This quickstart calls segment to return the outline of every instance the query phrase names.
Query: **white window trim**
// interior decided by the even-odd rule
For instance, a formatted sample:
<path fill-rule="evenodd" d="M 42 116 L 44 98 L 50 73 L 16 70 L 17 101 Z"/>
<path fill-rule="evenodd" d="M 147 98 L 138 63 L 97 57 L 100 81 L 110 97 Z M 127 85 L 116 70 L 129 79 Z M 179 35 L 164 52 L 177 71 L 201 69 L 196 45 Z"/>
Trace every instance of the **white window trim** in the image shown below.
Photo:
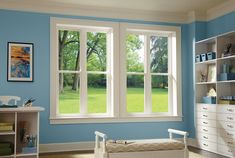
<path fill-rule="evenodd" d="M 123 107 L 120 105 L 123 105 L 123 93 L 119 93 L 122 91 L 123 79 L 122 74 L 123 76 L 123 62 L 126 62 L 121 59 L 124 51 L 122 46 L 124 37 L 123 30 L 126 26 L 133 26 L 132 28 L 138 29 L 140 25 L 122 23 L 114 22 L 105 22 L 90 20 L 82 20 L 62 18 L 57 18 L 51 17 L 50 22 L 50 73 L 50 124 L 59 124 L 82 123 L 100 123 L 123 122 L 136 122 L 177 121 L 182 121 L 182 117 L 181 78 L 181 38 L 180 27 L 168 26 L 146 25 L 141 25 L 147 29 L 156 29 L 168 31 L 169 30 L 176 31 L 178 41 L 177 46 L 177 71 L 177 86 L 178 98 L 176 98 L 178 105 L 176 112 L 172 116 L 162 115 L 155 116 L 153 115 L 137 115 L 133 114 L 129 116 L 125 116 L 121 115 L 123 111 Z M 58 82 L 54 82 L 58 80 L 58 69 L 57 65 L 58 59 L 57 51 L 58 47 L 58 42 L 55 41 L 55 37 L 58 37 L 58 33 L 56 27 L 58 23 L 67 24 L 70 26 L 77 25 L 105 27 L 113 27 L 113 35 L 112 37 L 114 41 L 111 50 L 110 54 L 111 58 L 110 67 L 110 78 L 112 79 L 112 83 L 110 88 L 106 87 L 111 90 L 111 97 L 109 98 L 111 103 L 110 109 L 111 113 L 107 115 L 108 114 L 101 114 L 89 115 L 89 117 L 80 115 L 68 115 L 58 116 L 58 108 L 56 107 L 58 100 L 57 93 L 59 89 Z M 81 73 L 80 71 L 76 71 L 73 73 Z"/>
<path fill-rule="evenodd" d="M 162 26 L 137 24 L 121 23 L 120 28 L 120 57 L 122 57 L 120 60 L 120 82 L 124 84 L 120 84 L 120 111 L 121 117 L 126 117 L 130 118 L 135 117 L 147 117 L 151 116 L 158 117 L 164 116 L 169 117 L 173 116 L 174 117 L 178 117 L 176 116 L 182 117 L 182 110 L 181 75 L 181 28 L 174 26 Z M 174 106 L 168 106 L 168 112 L 151 113 L 151 107 L 146 105 L 151 105 L 151 100 L 145 99 L 145 109 L 145 113 L 127 113 L 126 108 L 126 74 L 143 74 L 145 73 L 127 72 L 126 67 L 126 51 L 125 47 L 126 39 L 126 35 L 130 33 L 139 34 L 136 32 L 141 32 L 149 38 L 148 33 L 152 34 L 153 33 L 162 36 L 166 36 L 167 33 L 169 37 L 170 36 L 175 36 L 177 40 L 176 41 L 176 46 L 177 50 L 171 48 L 172 45 L 170 43 L 168 49 L 173 52 L 169 54 L 172 55 L 168 61 L 169 71 L 168 69 L 169 77 L 172 77 L 173 82 L 175 77 L 176 82 L 168 83 L 173 85 L 168 87 L 174 87 L 170 93 L 168 98 L 172 98 L 173 99 L 168 101 L 168 105 L 175 103 L 178 105 Z M 146 84 L 144 88 L 147 98 L 151 98 L 151 94 L 147 94 L 151 91 L 147 91 L 147 89 L 151 89 L 151 84 Z M 150 75 L 151 73 L 149 68 L 147 65 L 147 70 L 145 70 L 146 75 Z M 176 67 L 172 67 L 173 58 L 175 57 Z M 148 60 L 150 55 L 145 53 L 145 60 Z M 148 78 L 144 82 L 150 83 L 152 79 Z M 148 45 L 145 49 L 149 49 L 149 42 L 144 42 Z M 168 75 L 167 73 L 157 73 L 155 74 Z M 171 96 L 171 94 L 177 94 L 177 96 Z M 168 42 L 173 43 L 170 39 Z M 150 50 L 146 50 L 147 53 Z M 176 74 L 172 73 L 176 71 Z M 163 30 L 165 32 L 162 34 Z M 177 56 L 172 56 L 175 54 Z"/>

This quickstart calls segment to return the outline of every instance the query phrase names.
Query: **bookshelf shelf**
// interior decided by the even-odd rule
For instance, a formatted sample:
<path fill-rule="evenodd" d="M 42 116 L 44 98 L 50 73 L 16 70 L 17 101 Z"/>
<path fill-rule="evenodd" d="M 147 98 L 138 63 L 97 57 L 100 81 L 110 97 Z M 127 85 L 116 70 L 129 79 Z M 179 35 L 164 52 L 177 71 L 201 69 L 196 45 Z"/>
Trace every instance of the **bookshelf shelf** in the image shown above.
<path fill-rule="evenodd" d="M 0 134 L 0 143 L 3 142 L 8 142 L 6 147 L 5 147 L 9 152 L 10 148 L 13 152 L 13 154 L 12 155 L 0 156 L 0 158 L 14 158 L 18 157 L 29 158 L 38 158 L 39 144 L 39 115 L 40 111 L 43 111 L 44 109 L 40 107 L 20 107 L 16 108 L 0 108 L 0 122 L 3 123 L 9 123 L 14 124 L 14 131 L 1 131 Z M 22 135 L 20 134 L 23 129 L 26 135 L 34 135 L 36 140 L 35 142 L 36 152 L 34 153 L 22 153 L 23 146 L 24 147 L 28 145 L 22 141 Z M 7 144 L 3 144 L 3 146 L 5 145 Z"/>

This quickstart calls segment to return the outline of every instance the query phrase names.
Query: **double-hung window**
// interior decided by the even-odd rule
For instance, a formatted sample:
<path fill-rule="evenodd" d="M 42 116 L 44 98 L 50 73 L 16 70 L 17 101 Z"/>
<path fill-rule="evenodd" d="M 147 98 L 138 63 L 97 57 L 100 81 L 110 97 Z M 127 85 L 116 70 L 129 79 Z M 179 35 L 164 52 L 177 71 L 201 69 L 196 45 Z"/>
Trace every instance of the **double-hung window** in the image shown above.
<path fill-rule="evenodd" d="M 51 66 L 53 74 L 51 77 L 51 93 L 52 97 L 51 104 L 51 118 L 72 118 L 107 117 L 112 115 L 112 94 L 111 89 L 113 81 L 111 83 L 112 70 L 111 57 L 114 52 L 114 31 L 115 25 L 111 23 L 106 23 L 86 21 L 59 19 L 53 18 L 51 21 L 51 41 L 52 45 L 51 50 Z"/>
<path fill-rule="evenodd" d="M 180 51 L 178 51 L 180 47 L 180 29 L 176 27 L 154 26 L 150 26 L 134 24 L 121 24 L 121 31 L 122 38 L 121 45 L 121 51 L 122 55 L 120 60 L 122 65 L 121 74 L 122 83 L 121 88 L 121 114 L 125 117 L 142 117 L 165 116 L 177 116 L 181 115 L 180 102 L 181 102 L 180 93 Z"/>
<path fill-rule="evenodd" d="M 180 27 L 171 26 L 163 26 L 151 25 L 131 24 L 115 22 L 106 22 L 90 20 L 65 19 L 59 18 L 51 18 L 51 77 L 51 92 L 50 115 L 51 123 L 73 123 L 96 122 L 124 122 L 170 120 L 181 120 L 182 111 L 181 96 L 181 65 L 181 47 Z"/>

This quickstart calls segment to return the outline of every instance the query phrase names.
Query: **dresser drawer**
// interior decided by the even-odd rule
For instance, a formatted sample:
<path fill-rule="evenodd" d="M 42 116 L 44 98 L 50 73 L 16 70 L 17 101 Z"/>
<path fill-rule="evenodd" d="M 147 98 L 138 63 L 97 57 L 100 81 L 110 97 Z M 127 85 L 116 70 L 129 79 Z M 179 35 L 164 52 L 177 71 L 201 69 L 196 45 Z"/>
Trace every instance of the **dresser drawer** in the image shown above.
<path fill-rule="evenodd" d="M 197 118 L 207 119 L 211 119 L 216 120 L 216 113 L 210 112 L 202 112 L 198 111 L 197 114 Z"/>
<path fill-rule="evenodd" d="M 230 156 L 233 157 L 234 157 L 235 153 L 235 148 L 224 145 L 218 145 L 218 153 L 222 153 L 230 157 Z"/>
<path fill-rule="evenodd" d="M 235 140 L 233 138 L 229 138 L 218 136 L 217 140 L 218 138 L 218 144 L 221 144 L 229 146 L 235 148 Z"/>
<path fill-rule="evenodd" d="M 231 130 L 219 129 L 218 130 L 218 134 L 219 136 L 228 138 L 235 139 L 235 131 Z"/>
<path fill-rule="evenodd" d="M 209 134 L 201 133 L 197 133 L 197 138 L 200 140 L 209 141 L 210 142 L 217 143 L 217 137 L 218 136 Z"/>
<path fill-rule="evenodd" d="M 216 120 L 213 120 L 201 119 L 198 118 L 197 120 L 197 124 L 203 126 L 211 127 L 215 127 L 216 129 Z"/>
<path fill-rule="evenodd" d="M 222 129 L 231 130 L 235 130 L 235 123 L 231 122 L 221 121 L 217 121 L 217 127 Z"/>
<path fill-rule="evenodd" d="M 203 133 L 208 134 L 217 135 L 217 129 L 212 127 L 202 126 L 198 125 L 197 128 L 197 132 L 199 133 Z"/>
<path fill-rule="evenodd" d="M 224 113 L 231 114 L 235 114 L 235 107 L 230 105 L 218 105 L 217 108 L 217 113 Z"/>
<path fill-rule="evenodd" d="M 215 105 L 201 104 L 197 104 L 197 111 L 204 112 L 216 112 L 216 106 Z"/>
<path fill-rule="evenodd" d="M 218 151 L 217 150 L 217 144 L 215 143 L 210 142 L 202 140 L 199 140 L 198 144 L 199 146 L 199 148 L 209 151 L 214 152 Z"/>
<path fill-rule="evenodd" d="M 224 121 L 235 122 L 235 114 L 224 114 L 218 113 L 217 116 L 217 120 Z"/>

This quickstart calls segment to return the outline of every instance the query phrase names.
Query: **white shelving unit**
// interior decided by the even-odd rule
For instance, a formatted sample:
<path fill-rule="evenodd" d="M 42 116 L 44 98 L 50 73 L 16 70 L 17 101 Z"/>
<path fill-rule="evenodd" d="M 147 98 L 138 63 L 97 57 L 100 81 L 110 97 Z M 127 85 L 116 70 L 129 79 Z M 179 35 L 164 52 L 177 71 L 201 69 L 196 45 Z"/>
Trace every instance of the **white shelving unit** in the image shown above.
<path fill-rule="evenodd" d="M 216 52 L 216 59 L 200 62 L 195 62 L 195 96 L 196 106 L 195 110 L 196 122 L 196 135 L 199 147 L 203 149 L 230 157 L 235 157 L 235 105 L 231 105 L 219 104 L 219 101 L 222 96 L 235 96 L 235 80 L 230 80 L 220 81 L 219 75 L 222 71 L 222 65 L 227 64 L 235 66 L 235 55 L 232 55 L 224 57 L 222 55 L 226 49 L 227 44 L 232 43 L 232 52 L 235 53 L 235 32 L 232 32 L 214 37 L 197 42 L 195 46 L 195 56 L 204 53 L 212 52 Z M 216 90 L 216 104 L 208 104 L 202 103 L 202 97 L 207 96 L 207 94 L 212 87 Z M 215 80 L 211 81 L 206 80 L 204 81 L 201 80 L 201 72 L 204 74 L 208 74 L 208 69 L 209 65 L 213 65 L 215 68 Z"/>
<path fill-rule="evenodd" d="M 20 107 L 16 108 L 0 108 L 0 122 L 9 123 L 13 123 L 14 125 L 14 131 L 0 132 L 0 142 L 11 142 L 14 146 L 14 153 L 11 155 L 4 156 L 0 156 L 0 158 L 15 158 L 19 157 L 30 158 L 38 158 L 39 156 L 39 112 L 44 110 L 43 108 L 39 107 Z M 26 144 L 22 143 L 20 140 L 20 132 L 21 128 L 20 123 L 22 122 L 27 122 L 27 127 L 26 132 L 27 134 L 36 136 L 36 144 L 37 152 L 33 153 L 22 153 L 22 148 L 26 146 Z"/>

